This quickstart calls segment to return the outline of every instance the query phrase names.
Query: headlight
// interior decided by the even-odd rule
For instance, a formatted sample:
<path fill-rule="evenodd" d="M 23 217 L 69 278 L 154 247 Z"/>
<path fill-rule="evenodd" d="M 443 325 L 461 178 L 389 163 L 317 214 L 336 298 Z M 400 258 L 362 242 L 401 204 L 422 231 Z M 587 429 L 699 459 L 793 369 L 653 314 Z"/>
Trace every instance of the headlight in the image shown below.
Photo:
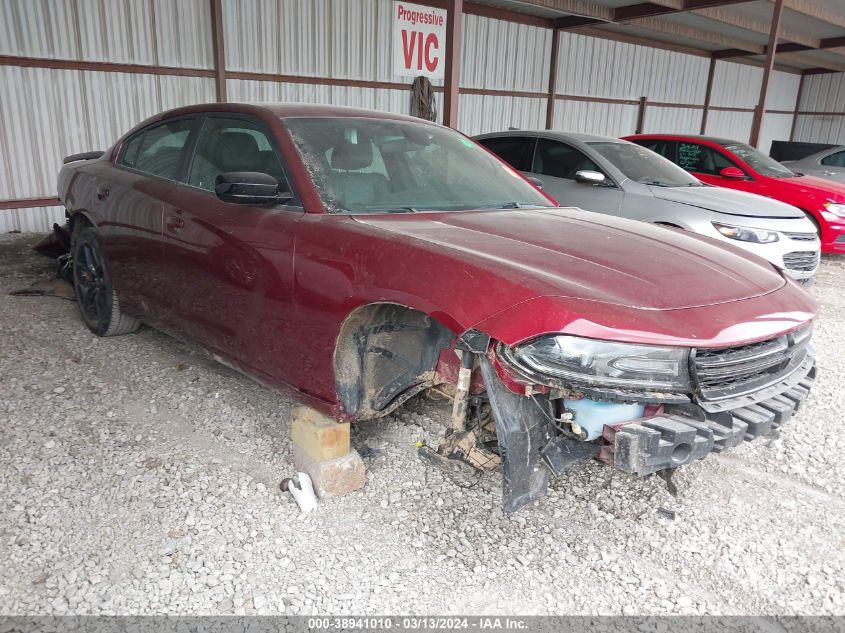
<path fill-rule="evenodd" d="M 686 348 L 654 346 L 611 342 L 563 335 L 543 337 L 531 342 L 512 348 L 502 347 L 503 356 L 519 367 L 527 369 L 529 373 L 540 374 L 577 385 L 598 386 L 626 389 L 643 389 L 651 391 L 687 391 L 689 387 L 688 360 L 690 351 Z"/>
<path fill-rule="evenodd" d="M 823 205 L 825 209 L 829 212 L 839 216 L 845 217 L 845 204 L 829 202 L 825 202 Z"/>
<path fill-rule="evenodd" d="M 760 229 L 733 226 L 721 223 L 713 222 L 712 224 L 720 234 L 731 239 L 742 241 L 758 243 L 770 243 L 778 241 L 779 237 L 777 232 Z"/>

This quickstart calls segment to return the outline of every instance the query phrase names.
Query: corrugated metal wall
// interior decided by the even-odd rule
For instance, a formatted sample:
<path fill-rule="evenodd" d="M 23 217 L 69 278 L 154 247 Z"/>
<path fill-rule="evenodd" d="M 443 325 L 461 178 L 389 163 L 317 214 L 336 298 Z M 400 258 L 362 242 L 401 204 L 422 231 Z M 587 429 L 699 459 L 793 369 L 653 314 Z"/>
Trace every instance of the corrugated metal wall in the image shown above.
<path fill-rule="evenodd" d="M 638 113 L 638 106 L 629 105 L 585 102 L 586 101 L 556 100 L 552 129 L 613 136 L 621 136 L 632 133 L 635 129 Z"/>
<path fill-rule="evenodd" d="M 64 156 L 94 149 L 107 149 L 120 135 L 144 119 L 160 111 L 187 104 L 214 101 L 215 93 L 213 79 L 147 74 L 0 66 L 0 189 L 0 199 L 48 198 L 56 194 L 56 178 Z M 0 9 L 0 54 L 66 60 L 166 66 L 209 69 L 213 66 L 209 4 L 207 0 L 98 0 L 56 1 L 4 0 Z M 0 230 L 45 231 L 63 216 L 61 206 L 0 210 Z"/>
<path fill-rule="evenodd" d="M 643 129 L 643 133 L 668 133 L 699 134 L 703 109 L 693 108 L 680 108 L 647 106 Z"/>
<path fill-rule="evenodd" d="M 763 68 L 743 64 L 718 61 L 715 69 L 711 103 L 712 107 L 741 108 L 752 110 L 747 112 L 727 111 L 711 111 L 708 117 L 706 134 L 747 142 L 750 137 L 753 120 L 753 110 L 757 105 L 763 74 Z M 779 71 L 775 71 L 771 74 L 766 110 L 794 111 L 801 75 Z M 758 147 L 768 154 L 772 140 L 789 140 L 793 115 L 789 114 L 767 112 L 764 116 Z"/>
<path fill-rule="evenodd" d="M 341 105 L 401 113 L 408 113 L 410 106 L 411 93 L 407 90 L 379 89 L 280 82 L 229 79 L 226 84 L 229 101 L 254 102 L 296 102 Z M 437 93 L 435 99 L 439 116 L 442 109 L 442 93 Z"/>
<path fill-rule="evenodd" d="M 391 50 L 392 19 L 392 0 L 224 0 L 223 5 L 227 70 L 348 79 L 362 79 L 384 82 L 410 83 L 409 79 L 393 74 Z"/>
<path fill-rule="evenodd" d="M 159 110 L 216 99 L 213 78 L 1 66 L 0 71 L 0 199 L 40 198 L 55 195 L 55 179 L 63 155 L 107 147 L 124 131 Z M 210 3 L 206 0 L 2 0 L 0 7 L 0 55 L 213 69 Z M 410 79 L 393 75 L 391 57 L 391 0 L 223 0 L 223 23 L 227 70 L 334 79 L 348 79 L 408 85 Z M 557 93 L 577 97 L 635 101 L 644 95 L 652 102 L 693 105 L 697 107 L 648 107 L 644 123 L 645 132 L 698 132 L 710 62 L 705 58 L 562 31 L 558 58 Z M 474 134 L 510 127 L 542 128 L 545 124 L 552 30 L 466 14 L 463 19 L 461 88 L 536 93 L 531 95 L 461 94 L 458 125 L 465 133 Z M 295 101 L 340 104 L 407 113 L 411 93 L 398 88 L 374 88 L 230 78 L 226 83 L 230 101 Z M 552 115 L 554 128 L 617 136 L 635 132 L 638 105 L 558 98 Z M 759 90 L 759 68 L 719 61 L 714 83 L 713 106 L 753 108 Z M 0 229 L 46 230 L 60 210 L 47 208 L 0 211 Z M 751 112 L 710 112 L 707 132 L 746 139 L 751 125 Z M 788 110 L 794 106 L 797 77 L 776 72 L 769 108 Z M 825 103 L 842 103 L 842 82 L 824 88 L 831 76 L 808 79 L 806 92 L 824 93 Z M 764 142 L 788 134 L 787 115 L 769 115 L 763 130 Z M 831 123 L 802 116 L 801 134 L 839 134 Z M 438 111 L 442 111 L 442 93 L 437 93 Z"/>
<path fill-rule="evenodd" d="M 61 167 L 63 157 L 74 153 L 110 147 L 119 136 L 144 119 L 158 112 L 188 103 L 214 101 L 214 80 L 203 78 L 0 66 L 0 83 L 3 87 L 3 97 L 0 101 L 0 136 L 5 140 L 0 145 L 0 199 L 42 198 L 56 194 L 56 177 Z"/>
<path fill-rule="evenodd" d="M 482 95 L 469 95 L 461 95 L 459 114 L 459 129 L 466 134 L 473 135 L 487 132 L 505 130 L 511 127 L 522 129 L 544 129 L 547 100 L 543 99 L 521 97 Z"/>
<path fill-rule="evenodd" d="M 0 210 L 0 234 L 14 231 L 29 232 L 44 232 L 49 230 L 53 223 L 64 224 L 64 207 L 60 206 L 53 207 L 41 207 Z"/>
<path fill-rule="evenodd" d="M 624 99 L 638 99 L 644 95 L 652 101 L 703 104 L 709 60 L 705 58 L 677 53 L 628 43 L 596 38 L 564 31 L 560 37 L 557 82 L 557 93 L 564 94 Z"/>
<path fill-rule="evenodd" d="M 3 0 L 0 16 L 0 54 L 57 59 L 201 68 L 213 67 L 210 11 L 208 0 L 79 0 L 71 1 L 49 0 Z"/>
<path fill-rule="evenodd" d="M 797 119 L 795 140 L 822 143 L 845 144 L 845 73 L 806 76 L 799 111 L 816 113 L 809 115 L 800 115 Z"/>
<path fill-rule="evenodd" d="M 715 68 L 710 105 L 715 106 L 720 106 L 752 109 L 756 106 L 759 95 L 763 72 L 761 68 L 743 64 L 717 61 Z"/>
<path fill-rule="evenodd" d="M 471 15 L 465 15 L 462 36 L 461 87 L 530 92 L 547 92 L 549 79 L 552 36 L 551 30 L 542 28 Z"/>
<path fill-rule="evenodd" d="M 771 75 L 767 98 L 766 109 L 771 110 L 794 111 L 799 89 L 801 76 L 797 74 L 784 72 L 775 70 Z"/>
<path fill-rule="evenodd" d="M 556 90 L 558 94 L 611 99 L 638 100 L 643 96 L 654 102 L 698 105 L 703 107 L 709 64 L 709 59 L 623 42 L 601 39 L 562 31 L 559 49 Z M 638 107 L 634 105 L 557 100 L 553 125 L 556 129 L 612 135 L 633 134 L 636 130 Z M 701 110 L 689 108 L 650 107 L 645 111 L 644 132 L 676 132 L 699 133 Z"/>

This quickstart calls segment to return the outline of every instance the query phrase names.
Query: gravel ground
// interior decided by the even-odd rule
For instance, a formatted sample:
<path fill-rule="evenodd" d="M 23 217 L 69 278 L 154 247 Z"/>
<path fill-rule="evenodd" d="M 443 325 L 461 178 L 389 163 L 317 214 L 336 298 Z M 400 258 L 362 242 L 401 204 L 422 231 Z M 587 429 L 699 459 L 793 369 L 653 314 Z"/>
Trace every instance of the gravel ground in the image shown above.
<path fill-rule="evenodd" d="M 264 389 L 152 329 L 113 339 L 96 338 L 81 324 L 75 303 L 53 297 L 9 297 L 8 292 L 49 277 L 52 263 L 29 252 L 32 236 L 0 236 L 0 497 L 0 614 L 249 614 L 253 613 L 624 614 L 845 614 L 845 474 L 840 456 L 845 453 L 841 421 L 845 403 L 845 257 L 825 257 L 813 292 L 823 306 L 815 336 L 821 376 L 809 401 L 777 439 L 769 438 L 686 467 L 677 473 L 678 497 L 672 498 L 659 478 L 636 479 L 597 464 L 555 481 L 549 494 L 534 506 L 509 516 L 501 513 L 499 473 L 487 475 L 467 489 L 418 458 L 414 444 L 421 438 L 435 443 L 445 414 L 442 405 L 418 399 L 390 417 L 355 428 L 352 442 L 365 456 L 369 479 L 363 491 L 323 503 L 316 513 L 301 515 L 291 497 L 278 491 L 278 481 L 293 472 L 288 443 L 291 399 Z M 676 512 L 673 520 L 658 508 Z"/>

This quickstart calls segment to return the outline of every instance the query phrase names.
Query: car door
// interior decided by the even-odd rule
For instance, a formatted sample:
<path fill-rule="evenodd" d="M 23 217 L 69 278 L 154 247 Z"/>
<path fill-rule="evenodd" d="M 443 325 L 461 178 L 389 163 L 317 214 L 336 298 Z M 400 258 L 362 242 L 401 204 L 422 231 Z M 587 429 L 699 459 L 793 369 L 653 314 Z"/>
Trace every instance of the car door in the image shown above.
<path fill-rule="evenodd" d="M 96 218 L 112 280 L 123 309 L 130 314 L 138 315 L 154 325 L 159 324 L 164 308 L 163 283 L 167 276 L 163 266 L 162 225 L 164 202 L 175 185 L 191 136 L 195 131 L 197 117 L 182 117 L 156 123 L 135 133 L 122 143 L 114 165 L 104 163 L 97 178 Z"/>
<path fill-rule="evenodd" d="M 594 161 L 576 147 L 558 140 L 538 137 L 530 174 L 542 180 L 546 191 L 555 198 L 563 206 L 573 206 L 592 211 L 618 215 L 624 198 L 623 192 L 614 184 L 607 174 L 604 184 L 594 184 L 575 181 L 575 174 L 580 171 L 594 171 L 604 173 Z"/>
<path fill-rule="evenodd" d="M 209 114 L 204 118 L 182 182 L 175 186 L 164 209 L 164 253 L 170 276 L 168 283 L 169 303 L 173 310 L 169 325 L 176 336 L 194 341 L 254 372 L 263 373 L 271 366 L 277 368 L 284 341 L 297 334 L 289 329 L 292 322 L 292 263 L 296 225 L 304 212 L 293 194 L 284 197 L 283 204 L 256 206 L 221 201 L 214 192 L 217 175 L 230 172 L 258 172 L 271 175 L 278 181 L 282 192 L 290 192 L 289 179 L 271 132 L 259 121 L 250 117 L 228 114 Z"/>
<path fill-rule="evenodd" d="M 727 154 L 710 146 L 699 143 L 687 141 L 679 141 L 677 149 L 677 164 L 704 182 L 714 185 L 756 193 L 760 193 L 761 184 L 755 181 L 751 173 L 736 162 Z M 737 168 L 744 174 L 744 178 L 729 178 L 721 175 L 722 171 L 728 168 Z"/>

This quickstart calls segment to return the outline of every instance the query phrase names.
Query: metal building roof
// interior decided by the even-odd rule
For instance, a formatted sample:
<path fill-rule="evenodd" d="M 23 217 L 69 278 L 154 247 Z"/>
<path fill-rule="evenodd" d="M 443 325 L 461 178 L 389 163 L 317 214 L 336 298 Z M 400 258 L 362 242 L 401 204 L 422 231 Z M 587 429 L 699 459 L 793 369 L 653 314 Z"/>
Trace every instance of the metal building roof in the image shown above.
<path fill-rule="evenodd" d="M 651 0 L 644 2 L 629 0 L 473 0 L 478 4 L 519 12 L 553 21 L 557 28 L 579 32 L 641 38 L 691 52 L 696 51 L 722 59 L 760 64 L 765 57 L 775 3 L 771 0 Z M 775 60 L 778 67 L 784 70 L 814 73 L 845 71 L 845 0 L 785 0 Z"/>

